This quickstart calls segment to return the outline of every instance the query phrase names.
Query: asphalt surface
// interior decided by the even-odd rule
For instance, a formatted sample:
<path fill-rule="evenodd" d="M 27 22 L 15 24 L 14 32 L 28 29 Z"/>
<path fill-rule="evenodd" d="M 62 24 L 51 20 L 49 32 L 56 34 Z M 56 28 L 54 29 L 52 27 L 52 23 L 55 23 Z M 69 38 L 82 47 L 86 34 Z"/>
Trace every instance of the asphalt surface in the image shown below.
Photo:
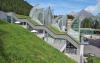
<path fill-rule="evenodd" d="M 89 39 L 89 44 L 94 46 L 100 48 L 100 39 L 92 40 L 94 39 Z"/>
<path fill-rule="evenodd" d="M 89 45 L 85 45 L 84 48 L 84 54 L 92 53 L 94 55 L 98 57 L 100 57 L 100 39 L 94 40 L 93 39 L 89 39 Z"/>

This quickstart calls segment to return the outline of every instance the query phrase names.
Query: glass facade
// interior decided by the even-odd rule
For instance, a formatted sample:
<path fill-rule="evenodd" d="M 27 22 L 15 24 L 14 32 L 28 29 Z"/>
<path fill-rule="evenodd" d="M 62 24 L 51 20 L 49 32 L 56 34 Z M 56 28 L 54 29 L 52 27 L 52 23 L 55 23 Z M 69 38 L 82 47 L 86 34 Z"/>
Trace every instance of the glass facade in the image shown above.
<path fill-rule="evenodd" d="M 76 17 L 73 21 L 73 22 L 72 26 L 71 26 L 74 31 L 79 31 L 79 23 L 80 21 L 81 23 L 81 19 L 78 17 Z M 90 35 L 94 34 L 95 30 L 87 29 L 83 28 L 81 29 L 80 27 L 80 29 L 81 34 L 86 34 Z M 80 26 L 81 27 L 82 22 L 80 25 Z"/>

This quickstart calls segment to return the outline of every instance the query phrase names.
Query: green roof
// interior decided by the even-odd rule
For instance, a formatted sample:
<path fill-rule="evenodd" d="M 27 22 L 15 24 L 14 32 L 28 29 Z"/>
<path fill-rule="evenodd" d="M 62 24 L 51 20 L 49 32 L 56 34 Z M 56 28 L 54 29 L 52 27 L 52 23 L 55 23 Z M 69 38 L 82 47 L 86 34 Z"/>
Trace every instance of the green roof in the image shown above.
<path fill-rule="evenodd" d="M 16 17 L 20 19 L 26 19 L 31 17 L 23 15 L 17 14 L 16 13 Z"/>
<path fill-rule="evenodd" d="M 28 16 L 17 14 L 16 13 L 16 17 L 19 19 L 26 19 L 34 25 L 42 25 L 38 23 L 34 20 L 33 20 Z"/>
<path fill-rule="evenodd" d="M 59 35 L 62 34 L 60 35 L 65 35 L 66 32 L 60 31 L 60 30 L 56 28 L 51 25 L 48 25 L 49 30 L 50 30 L 54 33 Z"/>

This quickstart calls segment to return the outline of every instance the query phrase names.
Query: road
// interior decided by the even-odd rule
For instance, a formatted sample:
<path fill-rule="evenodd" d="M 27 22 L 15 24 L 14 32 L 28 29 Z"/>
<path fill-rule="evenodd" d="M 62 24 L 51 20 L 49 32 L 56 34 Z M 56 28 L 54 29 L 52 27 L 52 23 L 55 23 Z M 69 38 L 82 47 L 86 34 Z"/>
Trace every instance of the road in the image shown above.
<path fill-rule="evenodd" d="M 94 54 L 98 57 L 100 57 L 100 39 L 95 40 L 91 39 L 89 39 L 89 44 L 91 45 L 85 45 L 84 50 L 84 52 L 85 54 L 90 53 Z"/>

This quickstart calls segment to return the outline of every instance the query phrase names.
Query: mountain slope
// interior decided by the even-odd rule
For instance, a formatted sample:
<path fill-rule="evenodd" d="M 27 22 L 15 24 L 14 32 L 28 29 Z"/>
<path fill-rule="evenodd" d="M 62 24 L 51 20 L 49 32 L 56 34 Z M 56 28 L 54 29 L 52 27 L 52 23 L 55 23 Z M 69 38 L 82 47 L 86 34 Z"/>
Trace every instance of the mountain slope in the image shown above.
<path fill-rule="evenodd" d="M 0 10 L 8 12 L 12 12 L 10 11 L 17 13 L 17 14 L 28 15 L 30 11 L 30 9 L 33 7 L 25 1 L 23 0 L 0 0 Z"/>
<path fill-rule="evenodd" d="M 78 16 L 85 17 L 91 17 L 92 15 L 92 14 L 83 9 L 78 13 Z"/>
<path fill-rule="evenodd" d="M 41 39 L 39 38 L 34 34 L 29 31 L 28 31 L 17 25 L 8 24 L 4 22 L 0 21 L 0 63 L 75 63 L 75 62 L 66 56 L 61 53 L 60 52 L 49 45 Z"/>

